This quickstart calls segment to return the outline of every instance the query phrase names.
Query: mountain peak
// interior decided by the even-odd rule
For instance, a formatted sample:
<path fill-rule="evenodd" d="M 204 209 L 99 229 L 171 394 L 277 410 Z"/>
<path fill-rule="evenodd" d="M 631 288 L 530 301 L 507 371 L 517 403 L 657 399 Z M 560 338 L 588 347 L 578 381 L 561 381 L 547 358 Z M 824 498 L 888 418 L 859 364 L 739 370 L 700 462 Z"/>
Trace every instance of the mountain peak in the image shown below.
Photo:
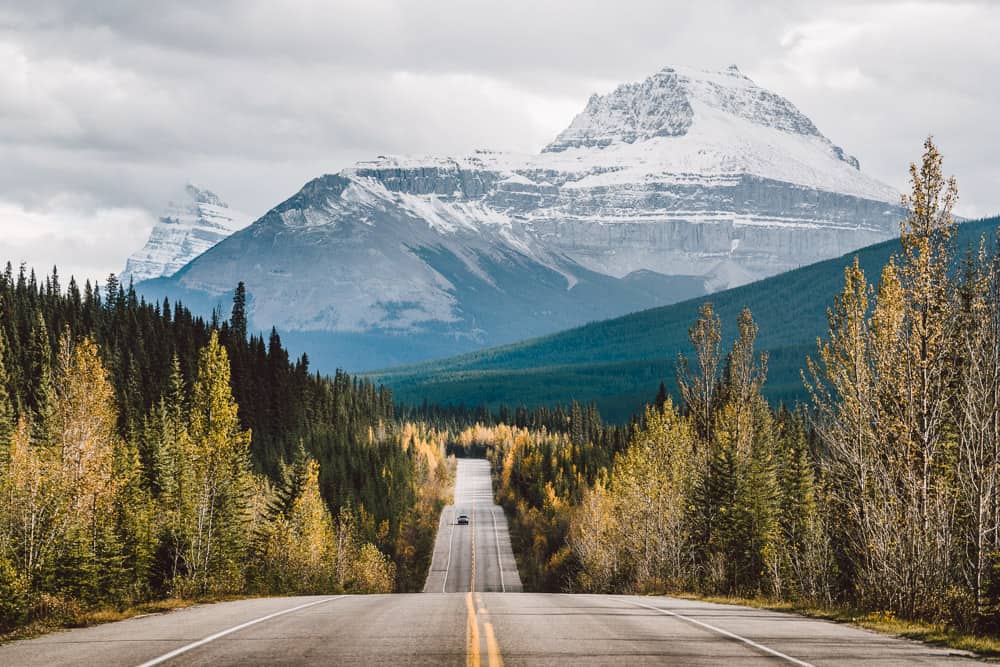
<path fill-rule="evenodd" d="M 813 122 L 784 97 L 760 87 L 734 65 L 721 70 L 706 70 L 677 66 L 667 66 L 641 82 L 622 84 L 607 95 L 592 95 L 585 108 L 572 122 L 543 152 L 558 152 L 576 148 L 602 148 L 617 144 L 631 144 L 656 139 L 686 136 L 696 123 L 719 125 L 717 131 L 731 133 L 736 139 L 746 124 L 798 135 L 822 137 Z M 838 158 L 852 164 L 848 156 Z"/>
<path fill-rule="evenodd" d="M 234 232 L 247 226 L 251 221 L 249 216 L 233 210 L 218 196 L 211 191 L 187 182 L 182 192 L 173 197 L 153 228 L 145 246 L 128 258 L 126 267 L 120 277 L 121 282 L 146 280 L 171 275 L 189 261 Z"/>
<path fill-rule="evenodd" d="M 207 204 L 224 208 L 228 208 L 228 204 L 223 201 L 213 192 L 209 190 L 201 188 L 189 182 L 185 186 L 185 193 L 190 200 L 196 204 Z"/>

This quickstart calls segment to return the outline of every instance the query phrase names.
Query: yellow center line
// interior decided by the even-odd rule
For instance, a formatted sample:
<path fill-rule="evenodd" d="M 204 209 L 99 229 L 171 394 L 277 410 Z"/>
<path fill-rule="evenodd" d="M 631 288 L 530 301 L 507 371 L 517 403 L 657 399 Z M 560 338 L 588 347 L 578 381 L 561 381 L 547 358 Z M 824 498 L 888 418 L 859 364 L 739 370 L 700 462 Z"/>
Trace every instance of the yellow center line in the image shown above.
<path fill-rule="evenodd" d="M 470 524 L 472 531 L 472 556 L 470 590 L 465 597 L 468 621 L 467 630 L 467 667 L 482 667 L 482 650 L 479 626 L 481 619 L 483 628 L 483 637 L 486 643 L 486 648 L 489 667 L 503 667 L 503 662 L 493 625 L 488 619 L 489 613 L 481 594 L 475 591 L 476 539 L 475 502 L 475 491 L 473 491 L 472 504 L 472 517 Z"/>
<path fill-rule="evenodd" d="M 467 667 L 481 667 L 480 640 L 478 626 L 478 622 L 473 604 L 471 591 L 466 597 L 467 617 L 468 621 L 467 628 Z"/>
<path fill-rule="evenodd" d="M 489 667 L 503 667 L 503 662 L 495 635 L 492 623 L 488 622 L 484 622 L 484 632 L 487 644 L 488 660 Z"/>
<path fill-rule="evenodd" d="M 482 667 L 482 650 L 479 623 L 482 619 L 483 635 L 486 643 L 487 663 L 489 667 L 503 667 L 503 661 L 492 623 L 481 618 L 489 615 L 481 595 L 470 592 L 465 596 L 468 623 L 467 630 L 467 667 Z M 479 616 L 476 612 L 477 603 Z"/>

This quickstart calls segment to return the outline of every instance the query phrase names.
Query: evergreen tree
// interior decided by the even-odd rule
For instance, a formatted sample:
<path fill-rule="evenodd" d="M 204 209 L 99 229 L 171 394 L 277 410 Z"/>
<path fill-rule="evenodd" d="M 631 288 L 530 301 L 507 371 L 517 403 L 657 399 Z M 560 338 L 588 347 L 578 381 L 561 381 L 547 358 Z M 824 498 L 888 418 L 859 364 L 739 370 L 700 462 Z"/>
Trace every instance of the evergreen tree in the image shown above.
<path fill-rule="evenodd" d="M 667 391 L 664 383 L 661 380 L 659 387 L 655 400 L 656 407 L 662 409 L 666 402 L 668 397 Z"/>
<path fill-rule="evenodd" d="M 47 327 L 42 313 L 38 311 L 32 331 L 29 358 L 30 367 L 28 375 L 26 394 L 28 398 L 27 404 L 31 417 L 31 430 L 33 441 L 38 447 L 50 444 L 52 420 L 55 398 L 55 392 L 53 384 L 52 349 Z"/>
<path fill-rule="evenodd" d="M 218 333 L 213 330 L 208 344 L 199 355 L 198 375 L 193 388 L 190 418 L 191 463 L 194 469 L 195 517 L 190 517 L 192 530 L 190 552 L 187 562 L 197 590 L 238 590 L 242 584 L 242 559 L 247 548 L 246 525 L 249 519 L 249 504 L 252 485 L 249 457 L 250 433 L 242 430 L 237 415 L 238 408 L 232 396 L 228 355 L 219 343 Z"/>
<path fill-rule="evenodd" d="M 275 487 L 272 499 L 268 505 L 268 516 L 272 519 L 289 517 L 298 498 L 302 495 L 309 473 L 309 467 L 311 460 L 306 453 L 301 441 L 297 447 L 291 462 L 286 465 L 283 461 L 280 467 L 280 475 L 279 480 Z"/>
<path fill-rule="evenodd" d="M 246 290 L 243 281 L 239 282 L 234 294 L 233 301 L 232 316 L 230 322 L 230 331 L 233 339 L 238 346 L 242 347 L 246 343 L 248 333 L 246 311 Z"/>
<path fill-rule="evenodd" d="M 14 428 L 14 408 L 9 391 L 10 383 L 7 367 L 9 356 L 4 327 L 0 326 L 0 466 L 4 465 L 7 459 L 7 454 Z M 4 306 L 2 298 L 0 298 L 0 322 L 4 316 Z"/>

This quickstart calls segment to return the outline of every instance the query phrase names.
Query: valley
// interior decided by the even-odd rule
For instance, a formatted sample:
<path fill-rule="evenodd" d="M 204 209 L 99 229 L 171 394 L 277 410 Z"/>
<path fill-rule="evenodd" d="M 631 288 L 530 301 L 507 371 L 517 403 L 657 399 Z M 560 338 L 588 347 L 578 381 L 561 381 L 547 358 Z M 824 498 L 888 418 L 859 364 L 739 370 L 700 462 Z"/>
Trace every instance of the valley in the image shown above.
<path fill-rule="evenodd" d="M 816 339 L 828 329 L 827 310 L 844 285 L 844 270 L 856 257 L 867 277 L 875 280 L 892 255 L 900 250 L 899 242 L 894 240 L 863 248 L 844 256 L 796 269 L 758 282 L 665 307 L 635 313 L 619 318 L 598 322 L 537 339 L 420 364 L 389 369 L 368 374 L 373 380 L 393 387 L 397 398 L 416 404 L 426 399 L 433 403 L 478 406 L 552 405 L 573 400 L 596 404 L 604 416 L 615 421 L 627 421 L 641 405 L 652 400 L 661 381 L 669 388 L 675 387 L 676 355 L 692 353 L 688 333 L 702 303 L 711 302 L 724 323 L 724 346 L 734 340 L 736 317 L 743 308 L 751 309 L 760 327 L 759 345 L 769 353 L 769 377 L 763 391 L 770 400 L 791 405 L 807 398 L 800 371 L 805 368 L 806 356 L 816 356 Z M 1000 217 L 959 224 L 954 242 L 958 259 L 975 250 L 982 236 L 992 238 L 1000 224 Z"/>

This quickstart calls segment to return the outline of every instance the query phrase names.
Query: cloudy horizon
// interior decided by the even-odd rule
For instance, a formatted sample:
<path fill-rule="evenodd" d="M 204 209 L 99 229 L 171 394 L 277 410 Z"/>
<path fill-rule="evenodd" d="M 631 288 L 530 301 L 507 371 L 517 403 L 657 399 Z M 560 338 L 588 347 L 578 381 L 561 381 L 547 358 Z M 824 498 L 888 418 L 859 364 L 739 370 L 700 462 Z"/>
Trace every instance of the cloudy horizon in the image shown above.
<path fill-rule="evenodd" d="M 215 191 L 234 208 L 258 217 L 313 178 L 380 154 L 461 154 L 483 148 L 535 153 L 567 125 L 592 93 L 607 93 L 620 83 L 641 80 L 669 64 L 719 70 L 733 63 L 758 84 L 790 99 L 832 141 L 860 159 L 863 171 L 901 190 L 906 187 L 908 162 L 918 159 L 923 139 L 932 132 L 961 188 L 960 214 L 970 217 L 1000 213 L 1000 170 L 989 151 L 999 140 L 1000 87 L 993 85 L 1000 60 L 992 44 L 1000 29 L 1000 8 L 989 2 L 845 2 L 700 3 L 626 2 L 611 7 L 599 2 L 502 3 L 373 1 L 361 3 L 293 2 L 278 7 L 264 2 L 175 3 L 154 13 L 130 3 L 64 0 L 39 9 L 35 3 L 12 1 L 0 8 L 0 57 L 8 66 L 0 70 L 0 234 L 3 260 L 25 261 L 42 271 L 58 264 L 61 274 L 99 278 L 122 269 L 127 256 L 140 247 L 165 204 L 187 181 Z"/>

